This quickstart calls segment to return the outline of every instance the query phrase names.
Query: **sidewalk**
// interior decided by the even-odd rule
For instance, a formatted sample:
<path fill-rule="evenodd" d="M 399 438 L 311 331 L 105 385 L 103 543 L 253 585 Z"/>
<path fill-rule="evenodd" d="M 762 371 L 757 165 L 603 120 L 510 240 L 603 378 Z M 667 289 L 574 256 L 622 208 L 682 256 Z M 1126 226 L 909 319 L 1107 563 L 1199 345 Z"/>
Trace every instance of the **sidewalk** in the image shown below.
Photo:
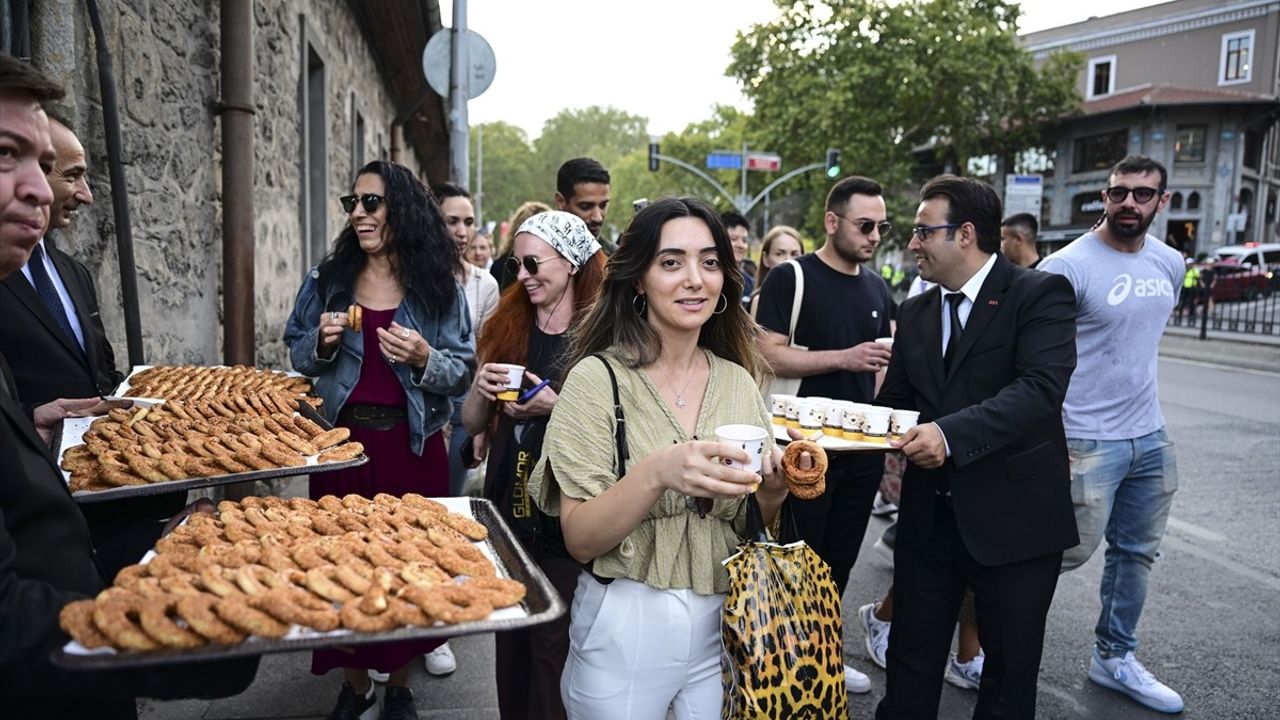
<path fill-rule="evenodd" d="M 1250 370 L 1280 372 L 1280 337 L 1216 331 L 1208 331 L 1206 340 L 1200 340 L 1198 328 L 1167 327 L 1160 342 L 1159 353 L 1161 357 L 1197 361 Z"/>

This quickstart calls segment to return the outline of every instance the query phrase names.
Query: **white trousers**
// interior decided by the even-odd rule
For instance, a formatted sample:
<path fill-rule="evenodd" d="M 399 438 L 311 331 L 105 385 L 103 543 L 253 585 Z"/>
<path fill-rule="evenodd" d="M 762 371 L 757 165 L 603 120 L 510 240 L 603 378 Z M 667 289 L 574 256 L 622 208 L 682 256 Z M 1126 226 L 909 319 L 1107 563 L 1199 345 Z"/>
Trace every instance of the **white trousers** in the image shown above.
<path fill-rule="evenodd" d="M 720 676 L 721 616 L 725 595 L 699 595 L 688 589 L 662 590 L 622 578 L 604 586 L 585 572 L 579 576 L 571 613 L 570 648 L 561 681 L 561 696 L 570 720 L 665 720 L 670 706 L 678 720 L 719 720 L 723 696 Z"/>

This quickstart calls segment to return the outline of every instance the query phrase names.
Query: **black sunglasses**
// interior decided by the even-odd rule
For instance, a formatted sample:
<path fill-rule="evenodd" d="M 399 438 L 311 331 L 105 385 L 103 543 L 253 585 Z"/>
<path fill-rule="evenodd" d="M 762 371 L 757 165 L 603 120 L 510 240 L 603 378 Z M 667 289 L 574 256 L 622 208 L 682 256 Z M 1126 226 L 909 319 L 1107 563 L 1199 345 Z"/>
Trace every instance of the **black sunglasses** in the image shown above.
<path fill-rule="evenodd" d="M 545 258 L 539 258 L 532 256 L 525 256 L 524 258 L 510 257 L 506 260 L 508 272 L 512 275 L 517 275 L 521 266 L 531 275 L 537 275 L 539 271 L 540 263 L 558 259 L 565 259 L 558 255 Z"/>
<path fill-rule="evenodd" d="M 891 223 L 884 221 L 878 223 L 872 220 L 863 218 L 852 220 L 841 215 L 836 215 L 840 219 L 849 222 L 855 226 L 862 235 L 869 236 L 874 230 L 878 229 L 882 238 L 888 236 L 892 231 L 893 227 Z"/>
<path fill-rule="evenodd" d="M 1131 192 L 1136 203 L 1143 204 L 1149 202 L 1160 192 L 1157 189 L 1148 187 L 1139 187 L 1131 188 L 1120 186 L 1107 187 L 1104 192 L 1108 200 L 1114 203 L 1123 203 Z"/>
<path fill-rule="evenodd" d="M 362 195 L 350 195 L 342 196 L 338 199 L 344 211 L 348 214 L 352 213 L 356 206 L 357 200 L 361 204 L 366 212 L 370 213 L 374 213 L 385 200 L 385 196 L 370 193 Z"/>

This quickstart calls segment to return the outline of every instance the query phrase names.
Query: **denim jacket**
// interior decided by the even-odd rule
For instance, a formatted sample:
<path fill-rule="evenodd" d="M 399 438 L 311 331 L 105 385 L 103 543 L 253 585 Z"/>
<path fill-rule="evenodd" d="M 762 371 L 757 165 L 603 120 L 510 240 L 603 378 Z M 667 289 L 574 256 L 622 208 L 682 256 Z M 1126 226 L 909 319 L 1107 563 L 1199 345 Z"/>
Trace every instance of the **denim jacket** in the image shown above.
<path fill-rule="evenodd" d="M 476 367 L 474 342 L 464 294 L 455 281 L 455 302 L 446 313 L 433 312 L 410 286 L 405 289 L 405 296 L 396 310 L 393 321 L 421 334 L 431 348 L 425 368 L 420 369 L 399 363 L 390 364 L 405 391 L 412 451 L 421 456 L 425 439 L 449 422 L 451 414 L 451 397 L 462 394 L 468 389 Z M 313 268 L 304 279 L 286 326 L 284 337 L 295 370 L 315 379 L 315 390 L 324 401 L 320 409 L 327 421 L 334 422 L 360 377 L 363 351 L 362 334 L 344 331 L 339 347 L 331 358 L 320 358 L 317 353 L 319 319 L 322 312 L 345 311 L 354 300 L 350 288 L 330 287 L 322 298 L 318 284 L 319 268 Z M 389 362 L 379 356 L 376 361 Z"/>

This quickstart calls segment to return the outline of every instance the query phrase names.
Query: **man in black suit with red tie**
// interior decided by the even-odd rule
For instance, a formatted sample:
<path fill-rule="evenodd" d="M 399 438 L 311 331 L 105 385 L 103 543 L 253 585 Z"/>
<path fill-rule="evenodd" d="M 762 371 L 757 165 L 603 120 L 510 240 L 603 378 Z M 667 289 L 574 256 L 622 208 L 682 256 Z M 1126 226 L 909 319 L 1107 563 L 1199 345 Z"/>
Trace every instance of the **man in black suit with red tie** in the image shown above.
<path fill-rule="evenodd" d="M 20 402 L 28 411 L 59 398 L 92 398 L 110 393 L 123 380 L 101 320 L 95 284 L 87 267 L 56 247 L 54 237 L 69 227 L 78 209 L 94 202 L 87 180 L 86 152 L 76 136 L 61 120 L 49 119 L 49 132 L 55 156 L 47 177 L 53 196 L 47 233 L 32 250 L 31 258 L 21 269 L 0 282 L 0 350 L 7 355 Z M 183 509 L 186 492 L 89 504 L 82 507 L 104 570 L 110 579 L 124 565 L 136 562 L 156 542 L 166 519 Z"/>
<path fill-rule="evenodd" d="M 993 188 L 979 180 L 943 175 L 925 184 L 909 249 L 915 253 L 920 275 L 939 286 L 905 302 L 899 310 L 897 333 L 887 375 L 875 404 L 920 411 L 920 424 L 908 431 L 899 444 L 909 463 L 903 479 L 894 573 L 895 607 L 887 654 L 887 692 L 876 712 L 878 720 L 935 718 L 953 629 L 966 585 L 973 589 L 981 643 L 986 656 L 974 718 L 1033 718 L 1046 615 L 1054 592 L 1063 551 L 1078 544 L 1061 408 L 1075 362 L 1075 297 L 1067 280 L 1017 267 L 999 255 L 1001 203 Z"/>

